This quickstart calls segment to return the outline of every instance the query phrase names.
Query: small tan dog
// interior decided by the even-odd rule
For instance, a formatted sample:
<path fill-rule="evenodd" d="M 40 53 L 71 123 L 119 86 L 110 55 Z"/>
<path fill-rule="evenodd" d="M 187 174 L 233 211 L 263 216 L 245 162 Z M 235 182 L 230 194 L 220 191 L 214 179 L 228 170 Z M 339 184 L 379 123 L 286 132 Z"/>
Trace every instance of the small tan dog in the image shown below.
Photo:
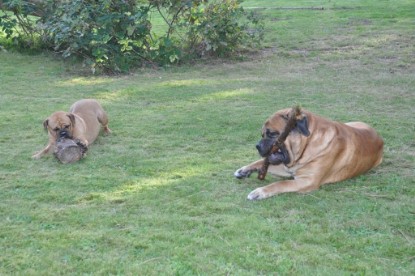
<path fill-rule="evenodd" d="M 31 157 L 37 160 L 55 148 L 56 142 L 59 138 L 78 139 L 83 145 L 87 147 L 95 141 L 99 134 L 102 125 L 105 133 L 110 133 L 111 131 L 108 127 L 108 118 L 106 113 L 98 101 L 91 99 L 84 99 L 74 103 L 68 112 L 60 111 L 55 112 L 46 119 L 43 123 L 44 128 L 48 131 L 49 141 L 45 148 Z"/>

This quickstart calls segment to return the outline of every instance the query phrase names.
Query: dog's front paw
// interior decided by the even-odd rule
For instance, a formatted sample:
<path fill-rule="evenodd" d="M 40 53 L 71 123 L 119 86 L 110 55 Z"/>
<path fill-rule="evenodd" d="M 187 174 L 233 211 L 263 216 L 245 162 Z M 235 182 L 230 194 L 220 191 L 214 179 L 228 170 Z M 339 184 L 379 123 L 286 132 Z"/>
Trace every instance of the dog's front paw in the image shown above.
<path fill-rule="evenodd" d="M 80 140 L 79 139 L 75 139 L 74 141 L 81 149 L 82 156 L 85 157 L 86 155 L 87 150 L 88 152 L 88 146 Z"/>
<path fill-rule="evenodd" d="M 250 176 L 251 175 L 253 171 L 252 170 L 248 170 L 244 168 L 246 167 L 243 167 L 241 168 L 236 171 L 235 170 L 234 176 L 239 179 L 245 178 Z"/>
<path fill-rule="evenodd" d="M 42 153 L 37 153 L 35 154 L 31 157 L 31 158 L 35 160 L 36 160 L 40 159 L 42 155 L 40 154 Z"/>
<path fill-rule="evenodd" d="M 262 187 L 261 187 L 252 191 L 247 197 L 248 200 L 259 200 L 264 199 L 268 197 L 269 197 Z"/>

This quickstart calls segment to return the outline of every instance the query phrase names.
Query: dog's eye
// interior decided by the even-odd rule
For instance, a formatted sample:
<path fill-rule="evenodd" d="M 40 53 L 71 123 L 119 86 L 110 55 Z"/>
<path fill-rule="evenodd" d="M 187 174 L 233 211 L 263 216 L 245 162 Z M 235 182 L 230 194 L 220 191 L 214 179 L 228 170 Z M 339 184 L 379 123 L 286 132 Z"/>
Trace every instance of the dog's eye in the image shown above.
<path fill-rule="evenodd" d="M 60 129 L 56 127 L 57 128 L 52 129 L 57 132 L 60 130 Z"/>
<path fill-rule="evenodd" d="M 64 128 L 66 129 L 70 127 L 70 125 L 65 125 Z"/>
<path fill-rule="evenodd" d="M 281 134 L 277 131 L 272 132 L 271 130 L 267 129 L 266 132 L 266 136 L 272 138 L 274 138 L 278 136 L 279 135 Z"/>

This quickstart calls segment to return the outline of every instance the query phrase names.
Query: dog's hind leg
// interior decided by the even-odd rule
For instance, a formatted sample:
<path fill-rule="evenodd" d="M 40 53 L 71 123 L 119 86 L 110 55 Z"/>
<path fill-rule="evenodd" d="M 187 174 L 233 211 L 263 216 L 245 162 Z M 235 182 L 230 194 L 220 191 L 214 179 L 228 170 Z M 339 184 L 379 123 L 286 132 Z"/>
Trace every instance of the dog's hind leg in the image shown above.
<path fill-rule="evenodd" d="M 105 111 L 101 111 L 98 115 L 98 119 L 99 123 L 103 126 L 104 133 L 108 134 L 112 132 L 111 131 L 108 126 L 109 120 L 108 122 L 108 117 Z"/>

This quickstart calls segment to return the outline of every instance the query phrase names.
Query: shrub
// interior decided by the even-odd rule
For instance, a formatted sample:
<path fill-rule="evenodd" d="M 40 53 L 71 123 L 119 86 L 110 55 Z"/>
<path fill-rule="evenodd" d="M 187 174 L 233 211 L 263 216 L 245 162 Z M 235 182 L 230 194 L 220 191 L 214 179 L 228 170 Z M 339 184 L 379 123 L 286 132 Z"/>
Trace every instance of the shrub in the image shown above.
<path fill-rule="evenodd" d="M 207 55 L 228 56 L 243 48 L 251 47 L 260 42 L 263 38 L 263 25 L 260 21 L 258 16 L 254 13 L 246 13 L 237 0 L 216 0 L 203 7 L 198 7 L 198 10 L 193 12 L 191 18 L 181 23 L 188 28 L 187 34 L 188 50 L 192 53 L 201 56 Z"/>
<path fill-rule="evenodd" d="M 205 56 L 230 56 L 261 41 L 263 34 L 263 24 L 254 14 L 245 12 L 237 0 L 153 0 L 145 1 L 123 0 L 77 0 L 69 1 L 63 0 L 41 1 L 42 5 L 37 1 L 3 0 L 3 9 L 13 12 L 14 16 L 6 12 L 0 18 L 0 28 L 8 39 L 14 40 L 16 45 L 25 41 L 27 46 L 37 40 L 42 42 L 36 47 L 53 49 L 65 58 L 73 56 L 80 57 L 94 72 L 97 68 L 107 71 L 128 71 L 130 67 L 148 63 L 163 65 L 184 61 Z M 150 16 L 158 13 L 167 25 L 165 33 L 155 35 L 150 20 Z"/>
<path fill-rule="evenodd" d="M 37 46 L 40 44 L 36 44 L 38 32 L 35 25 L 36 19 L 34 16 L 29 16 L 32 14 L 36 14 L 36 6 L 31 3 L 26 1 L 15 0 L 13 1 L 4 1 L 4 3 L 0 2 L 0 7 L 7 7 L 7 11 L 0 12 L 0 31 L 3 31 L 5 34 L 7 39 L 9 39 L 15 47 L 21 48 L 32 48 Z"/>
<path fill-rule="evenodd" d="M 45 36 L 45 40 L 46 44 L 52 46 L 55 51 L 60 51 L 63 57 L 75 56 L 81 56 L 88 65 L 92 68 L 101 67 L 108 70 L 123 71 L 128 70 L 129 66 L 141 58 L 145 57 L 150 45 L 148 43 L 151 27 L 148 17 L 149 9 L 144 6 L 138 7 L 134 1 L 110 0 L 100 0 L 96 1 L 92 0 L 85 1 L 81 0 L 73 0 L 56 6 L 52 12 L 42 18 L 40 26 Z"/>

